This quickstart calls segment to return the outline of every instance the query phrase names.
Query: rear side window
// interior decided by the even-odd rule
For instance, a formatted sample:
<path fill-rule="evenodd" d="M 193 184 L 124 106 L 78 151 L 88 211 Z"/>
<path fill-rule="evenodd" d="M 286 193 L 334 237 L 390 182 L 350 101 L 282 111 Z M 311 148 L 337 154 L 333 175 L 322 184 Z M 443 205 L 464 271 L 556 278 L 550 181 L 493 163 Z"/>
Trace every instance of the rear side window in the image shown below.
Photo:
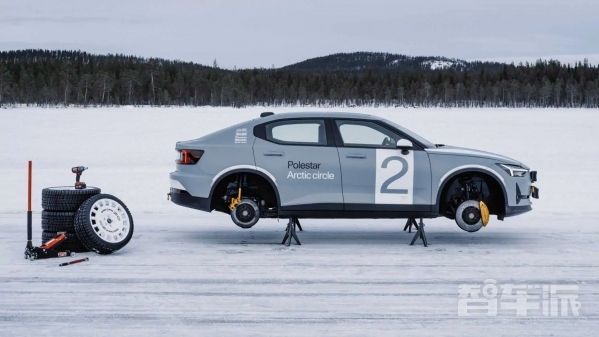
<path fill-rule="evenodd" d="M 287 145 L 319 145 L 326 146 L 327 142 L 325 124 L 324 120 L 288 120 L 271 123 L 266 125 L 266 136 L 267 140 L 277 143 Z"/>

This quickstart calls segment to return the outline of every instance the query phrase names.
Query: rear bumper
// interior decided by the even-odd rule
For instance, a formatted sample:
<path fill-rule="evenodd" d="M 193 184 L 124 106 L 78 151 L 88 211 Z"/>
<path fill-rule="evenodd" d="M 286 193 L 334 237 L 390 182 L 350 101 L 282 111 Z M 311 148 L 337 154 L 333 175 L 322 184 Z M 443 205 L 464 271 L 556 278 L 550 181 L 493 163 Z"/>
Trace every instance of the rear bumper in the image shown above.
<path fill-rule="evenodd" d="M 172 188 L 170 190 L 170 198 L 173 203 L 181 206 L 199 210 L 207 212 L 210 212 L 210 202 L 209 198 L 196 197 L 192 196 L 186 191 Z"/>

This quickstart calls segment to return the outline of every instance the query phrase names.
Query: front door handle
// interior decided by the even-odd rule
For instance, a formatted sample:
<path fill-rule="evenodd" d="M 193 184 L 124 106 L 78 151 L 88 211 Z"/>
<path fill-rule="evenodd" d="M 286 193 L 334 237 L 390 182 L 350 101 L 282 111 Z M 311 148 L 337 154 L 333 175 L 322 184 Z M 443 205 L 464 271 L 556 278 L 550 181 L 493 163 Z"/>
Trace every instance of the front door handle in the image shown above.
<path fill-rule="evenodd" d="M 263 155 L 266 156 L 284 156 L 284 152 L 272 151 L 268 152 L 264 152 Z"/>
<path fill-rule="evenodd" d="M 365 159 L 367 155 L 355 153 L 348 153 L 350 154 L 346 154 L 346 158 L 359 159 Z"/>

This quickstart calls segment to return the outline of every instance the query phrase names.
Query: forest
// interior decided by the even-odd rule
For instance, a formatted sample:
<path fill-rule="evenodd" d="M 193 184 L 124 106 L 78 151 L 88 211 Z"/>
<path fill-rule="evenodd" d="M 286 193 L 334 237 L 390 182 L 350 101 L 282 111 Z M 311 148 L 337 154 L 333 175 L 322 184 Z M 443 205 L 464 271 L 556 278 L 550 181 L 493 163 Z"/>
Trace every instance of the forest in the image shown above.
<path fill-rule="evenodd" d="M 463 107 L 546 107 L 599 108 L 599 66 L 590 64 L 585 60 L 574 65 L 562 64 L 557 61 L 538 61 L 533 64 L 506 64 L 458 61 L 441 58 L 412 58 L 402 55 L 391 62 L 379 62 L 394 54 L 371 53 L 338 54 L 309 60 L 283 68 L 221 69 L 216 60 L 209 66 L 186 62 L 121 55 L 96 55 L 78 51 L 19 50 L 0 52 L 0 106 L 28 105 L 33 106 L 118 106 L 122 105 L 179 106 L 225 106 L 229 107 L 260 106 L 350 106 Z M 431 66 L 435 60 L 447 63 L 446 67 Z"/>

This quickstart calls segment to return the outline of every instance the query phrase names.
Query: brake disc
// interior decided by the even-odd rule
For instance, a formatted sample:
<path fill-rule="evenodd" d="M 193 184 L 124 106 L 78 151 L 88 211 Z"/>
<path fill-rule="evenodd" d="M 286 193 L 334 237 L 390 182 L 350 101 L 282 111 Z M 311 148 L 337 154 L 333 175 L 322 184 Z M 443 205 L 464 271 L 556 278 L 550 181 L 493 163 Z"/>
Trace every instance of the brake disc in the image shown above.
<path fill-rule="evenodd" d="M 458 206 L 455 216 L 455 220 L 459 227 L 463 230 L 469 232 L 475 232 L 483 227 L 483 223 L 481 211 L 479 202 L 475 200 L 467 200 Z"/>

